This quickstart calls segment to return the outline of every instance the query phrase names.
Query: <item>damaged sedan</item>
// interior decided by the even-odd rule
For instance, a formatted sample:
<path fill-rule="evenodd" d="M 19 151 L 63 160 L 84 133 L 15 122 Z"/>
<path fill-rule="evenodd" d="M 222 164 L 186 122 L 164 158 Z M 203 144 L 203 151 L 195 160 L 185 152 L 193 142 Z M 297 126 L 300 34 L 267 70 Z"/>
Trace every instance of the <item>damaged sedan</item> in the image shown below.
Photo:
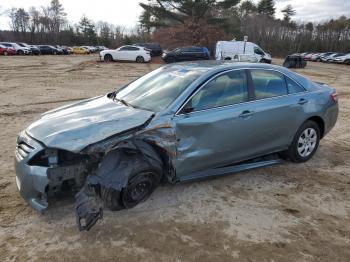
<path fill-rule="evenodd" d="M 148 197 L 161 182 L 177 183 L 207 178 L 279 163 L 281 157 L 296 162 L 305 162 L 313 156 L 317 149 L 320 141 L 336 123 L 338 112 L 338 103 L 335 89 L 324 84 L 314 82 L 285 68 L 273 65 L 206 61 L 175 64 L 158 68 L 123 87 L 106 95 L 85 100 L 47 112 L 18 135 L 15 156 L 16 182 L 22 197 L 34 208 L 40 212 L 44 211 L 57 193 L 67 190 L 75 192 L 77 224 L 80 230 L 89 230 L 102 216 L 103 208 L 117 210 L 133 207 Z"/>

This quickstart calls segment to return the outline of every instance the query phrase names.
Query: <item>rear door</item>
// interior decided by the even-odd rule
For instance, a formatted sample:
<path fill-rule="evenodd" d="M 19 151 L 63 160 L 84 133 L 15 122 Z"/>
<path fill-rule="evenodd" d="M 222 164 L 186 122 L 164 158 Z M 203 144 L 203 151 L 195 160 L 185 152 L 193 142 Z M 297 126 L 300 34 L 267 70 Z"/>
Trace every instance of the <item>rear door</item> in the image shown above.
<path fill-rule="evenodd" d="M 281 73 L 273 70 L 253 69 L 249 70 L 255 93 L 255 97 L 252 119 L 254 122 L 254 129 L 250 130 L 252 139 L 251 141 L 254 146 L 250 151 L 248 155 L 254 156 L 281 150 L 289 146 L 294 135 L 304 116 L 303 107 L 307 105 L 307 100 L 304 98 L 305 90 L 299 85 Z"/>

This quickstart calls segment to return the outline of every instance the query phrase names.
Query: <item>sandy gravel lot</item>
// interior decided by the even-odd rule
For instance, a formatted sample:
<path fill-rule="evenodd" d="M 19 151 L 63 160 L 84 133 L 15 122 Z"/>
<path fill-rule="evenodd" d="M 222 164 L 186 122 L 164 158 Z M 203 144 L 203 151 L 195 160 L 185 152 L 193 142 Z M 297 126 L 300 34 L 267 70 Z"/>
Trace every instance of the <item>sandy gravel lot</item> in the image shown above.
<path fill-rule="evenodd" d="M 15 185 L 13 162 L 16 134 L 45 111 L 76 100 L 103 94 L 159 66 L 155 64 L 114 63 L 108 64 L 96 62 L 97 56 L 42 56 L 38 57 L 0 57 L 0 231 L 0 261 L 7 261 L 181 261 L 350 261 L 350 66 L 309 63 L 308 68 L 297 71 L 315 80 L 327 83 L 337 88 L 340 98 L 340 113 L 337 125 L 321 142 L 320 148 L 312 160 L 305 164 L 287 163 L 266 168 L 232 175 L 212 180 L 173 186 L 165 185 L 159 187 L 149 200 L 133 209 L 113 213 L 106 211 L 104 220 L 100 222 L 89 232 L 79 232 L 75 223 L 73 198 L 62 199 L 54 203 L 45 215 L 39 215 L 22 200 Z"/>

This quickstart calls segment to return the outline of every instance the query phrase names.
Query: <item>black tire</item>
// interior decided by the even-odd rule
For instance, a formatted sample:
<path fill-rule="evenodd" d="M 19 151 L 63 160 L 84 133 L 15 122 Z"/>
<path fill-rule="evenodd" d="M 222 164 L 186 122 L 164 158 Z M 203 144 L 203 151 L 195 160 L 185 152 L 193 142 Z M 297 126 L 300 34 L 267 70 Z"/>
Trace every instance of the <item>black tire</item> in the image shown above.
<path fill-rule="evenodd" d="M 54 50 L 53 55 L 57 55 L 57 52 L 55 51 Z"/>
<path fill-rule="evenodd" d="M 113 211 L 120 210 L 124 208 L 131 208 L 148 198 L 149 196 L 159 184 L 161 179 L 162 168 L 161 164 L 154 166 L 150 164 L 153 160 L 149 162 L 144 158 L 143 154 L 136 152 L 130 153 L 119 150 L 108 152 L 101 162 L 97 171 L 97 176 L 107 179 L 108 184 L 115 183 L 123 187 L 118 190 L 108 186 L 107 190 L 101 189 L 101 196 L 107 208 Z M 136 195 L 132 193 L 135 188 L 139 189 L 139 184 L 145 183 L 143 187 L 144 191 Z M 154 150 L 148 145 L 147 145 L 149 150 Z M 161 163 L 160 157 L 157 163 Z"/>
<path fill-rule="evenodd" d="M 4 51 L 3 55 L 6 56 L 8 55 L 8 52 L 6 51 Z"/>
<path fill-rule="evenodd" d="M 136 58 L 136 62 L 139 63 L 144 63 L 145 61 L 143 57 L 141 56 L 139 56 Z"/>
<path fill-rule="evenodd" d="M 18 50 L 17 54 L 18 52 L 18 55 L 24 55 L 24 51 L 22 50 Z"/>
<path fill-rule="evenodd" d="M 320 129 L 319 125 L 315 122 L 310 120 L 302 124 L 298 130 L 295 135 L 292 143 L 286 153 L 287 157 L 293 162 L 300 163 L 305 162 L 312 158 L 316 151 L 319 145 L 320 137 Z M 305 133 L 309 133 L 310 137 L 305 136 Z M 304 150 L 302 149 L 304 145 Z M 302 140 L 303 142 L 299 142 Z"/>
<path fill-rule="evenodd" d="M 107 62 L 112 62 L 113 60 L 113 59 L 112 55 L 108 54 L 107 53 L 104 57 L 104 61 Z"/>
<path fill-rule="evenodd" d="M 230 58 L 232 57 L 227 57 L 223 59 L 226 61 L 233 60 Z"/>
<path fill-rule="evenodd" d="M 344 63 L 346 65 L 350 65 L 350 58 L 349 60 L 345 60 Z"/>
<path fill-rule="evenodd" d="M 123 190 L 121 194 L 122 202 L 125 208 L 131 208 L 135 206 L 139 203 L 145 201 L 151 194 L 159 184 L 160 180 L 160 175 L 156 173 L 156 171 L 151 168 L 149 168 L 136 173 L 131 177 L 129 179 L 127 187 Z"/>
<path fill-rule="evenodd" d="M 317 57 L 316 62 L 320 62 L 321 60 L 322 59 L 318 58 Z"/>

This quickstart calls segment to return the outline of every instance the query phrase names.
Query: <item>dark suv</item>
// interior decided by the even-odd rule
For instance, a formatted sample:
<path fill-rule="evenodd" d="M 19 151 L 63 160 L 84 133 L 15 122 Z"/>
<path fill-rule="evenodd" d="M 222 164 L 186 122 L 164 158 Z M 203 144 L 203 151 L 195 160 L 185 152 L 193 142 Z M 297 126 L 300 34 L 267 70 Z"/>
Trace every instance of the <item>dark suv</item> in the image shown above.
<path fill-rule="evenodd" d="M 169 52 L 167 52 L 163 53 L 162 57 L 165 62 L 168 63 L 183 61 L 204 60 L 209 60 L 210 58 L 209 50 L 205 47 L 197 47 L 194 46 L 190 47 L 185 47 L 177 48 Z"/>
<path fill-rule="evenodd" d="M 58 55 L 62 55 L 63 53 L 62 49 L 59 49 L 54 47 L 50 45 L 40 45 L 39 47 L 41 54 L 47 54 Z"/>
<path fill-rule="evenodd" d="M 150 50 L 151 57 L 152 56 L 158 56 L 162 55 L 163 52 L 161 47 L 160 44 L 156 43 L 138 43 L 134 44 L 134 46 L 138 46 L 143 47 Z"/>

